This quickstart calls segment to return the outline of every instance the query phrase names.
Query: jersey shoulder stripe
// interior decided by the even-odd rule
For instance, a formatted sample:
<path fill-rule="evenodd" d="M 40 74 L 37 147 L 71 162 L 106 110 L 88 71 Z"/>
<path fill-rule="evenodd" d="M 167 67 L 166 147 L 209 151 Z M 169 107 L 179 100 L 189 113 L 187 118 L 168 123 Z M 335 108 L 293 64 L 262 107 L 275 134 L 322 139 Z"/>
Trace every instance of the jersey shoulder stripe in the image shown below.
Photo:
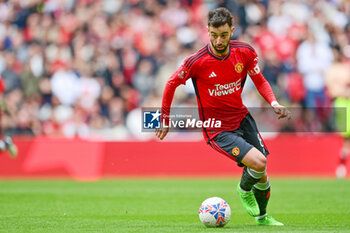
<path fill-rule="evenodd" d="M 191 55 L 185 59 L 184 66 L 186 66 L 194 59 L 202 52 L 203 52 L 204 48 L 202 48 L 194 54 Z"/>
<path fill-rule="evenodd" d="M 251 45 L 245 42 L 243 42 L 235 40 L 231 40 L 230 43 L 230 44 L 239 45 L 243 45 L 248 46 L 252 48 L 253 48 Z"/>
<path fill-rule="evenodd" d="M 235 48 L 240 47 L 247 48 L 255 52 L 255 49 L 247 43 L 243 42 L 235 41 L 230 41 L 230 46 Z"/>
<path fill-rule="evenodd" d="M 202 48 L 196 52 L 196 53 L 192 55 L 187 58 L 184 65 L 187 66 L 191 61 L 205 50 L 205 47 Z"/>
<path fill-rule="evenodd" d="M 186 61 L 184 65 L 187 69 L 190 69 L 193 64 L 200 58 L 206 54 L 207 54 L 207 48 L 205 47 L 201 49 L 197 52 L 197 53 L 189 57 Z"/>
<path fill-rule="evenodd" d="M 204 51 L 202 52 L 204 53 L 202 53 L 192 61 L 189 65 L 188 69 L 190 69 L 194 63 L 207 54 L 208 54 L 208 51 L 206 50 Z"/>
<path fill-rule="evenodd" d="M 246 48 L 254 52 L 256 51 L 252 48 L 247 46 L 236 46 L 238 45 L 232 46 L 231 44 L 231 48 Z"/>

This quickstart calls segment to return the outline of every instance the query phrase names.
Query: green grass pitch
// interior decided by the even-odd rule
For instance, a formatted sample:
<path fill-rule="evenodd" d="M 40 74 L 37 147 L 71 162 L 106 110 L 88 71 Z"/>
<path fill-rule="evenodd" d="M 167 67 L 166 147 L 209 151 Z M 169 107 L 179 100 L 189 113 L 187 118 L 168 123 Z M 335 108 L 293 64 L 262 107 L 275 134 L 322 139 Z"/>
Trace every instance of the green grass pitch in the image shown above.
<path fill-rule="evenodd" d="M 187 232 L 202 232 L 206 233 L 217 232 L 350 232 L 350 180 L 312 179 L 277 179 L 271 178 L 272 187 L 271 196 L 268 212 L 278 220 L 284 223 L 284 227 L 266 227 L 256 226 L 253 218 L 247 215 L 242 207 L 235 189 L 238 179 L 215 178 L 205 179 L 135 179 L 105 180 L 97 182 L 80 182 L 55 180 L 43 181 L 37 180 L 15 181 L 0 181 L 0 232 L 18 233 L 23 232 L 27 233 L 32 232 L 44 233 L 65 232 L 83 233 L 94 232 L 140 232 L 144 233 Z M 207 228 L 199 221 L 198 210 L 202 200 L 213 196 L 218 196 L 223 198 L 230 204 L 232 211 L 231 221 L 223 228 Z"/>

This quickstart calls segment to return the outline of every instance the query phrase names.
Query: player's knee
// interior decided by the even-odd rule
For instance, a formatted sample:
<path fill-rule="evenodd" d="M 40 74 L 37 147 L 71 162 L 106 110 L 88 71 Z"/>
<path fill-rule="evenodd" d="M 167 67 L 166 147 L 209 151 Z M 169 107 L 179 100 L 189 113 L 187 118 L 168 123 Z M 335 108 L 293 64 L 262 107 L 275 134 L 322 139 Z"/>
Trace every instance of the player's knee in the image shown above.
<path fill-rule="evenodd" d="M 259 171 L 264 171 L 266 169 L 266 165 L 267 161 L 265 157 L 263 156 L 258 159 L 260 161 L 258 161 L 256 170 Z"/>
<path fill-rule="evenodd" d="M 267 172 L 265 172 L 259 181 L 259 183 L 266 183 L 268 181 L 268 177 L 266 173 Z"/>
<path fill-rule="evenodd" d="M 251 165 L 251 168 L 255 170 L 260 172 L 265 170 L 266 169 L 266 165 L 267 161 L 265 156 L 261 155 L 262 156 L 256 156 L 255 160 L 254 161 Z"/>
<path fill-rule="evenodd" d="M 247 166 L 247 167 L 260 172 L 265 170 L 266 168 L 266 157 L 259 151 L 255 148 L 252 148 L 244 157 L 242 161 L 243 164 Z"/>

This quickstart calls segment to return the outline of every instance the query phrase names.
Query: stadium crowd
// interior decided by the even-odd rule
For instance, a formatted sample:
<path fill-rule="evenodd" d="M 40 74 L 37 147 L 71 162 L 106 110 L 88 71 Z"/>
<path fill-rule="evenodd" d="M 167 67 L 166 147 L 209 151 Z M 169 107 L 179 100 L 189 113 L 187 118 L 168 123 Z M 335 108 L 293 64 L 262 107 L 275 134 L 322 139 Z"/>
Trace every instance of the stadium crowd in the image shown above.
<path fill-rule="evenodd" d="M 350 1 L 344 0 L 239 0 L 235 1 L 223 0 L 209 1 L 201 0 L 45 0 L 2 0 L 0 4 L 0 73 L 7 86 L 4 96 L 7 108 L 2 116 L 1 125 L 4 132 L 9 134 L 78 136 L 100 137 L 105 139 L 122 140 L 137 137 L 140 130 L 141 107 L 160 107 L 161 95 L 166 81 L 186 57 L 208 43 L 206 23 L 208 10 L 223 6 L 236 15 L 234 38 L 252 44 L 259 54 L 261 70 L 273 88 L 280 102 L 291 107 L 294 119 L 290 124 L 266 120 L 269 113 L 263 109 L 268 105 L 257 93 L 251 82 L 245 83 L 244 102 L 248 107 L 253 107 L 258 121 L 264 117 L 263 131 L 325 131 L 334 129 L 331 110 L 333 97 L 327 91 L 333 80 L 326 77 L 334 63 L 342 63 L 349 66 L 350 54 Z M 190 83 L 177 90 L 173 106 L 196 106 L 195 95 Z"/>

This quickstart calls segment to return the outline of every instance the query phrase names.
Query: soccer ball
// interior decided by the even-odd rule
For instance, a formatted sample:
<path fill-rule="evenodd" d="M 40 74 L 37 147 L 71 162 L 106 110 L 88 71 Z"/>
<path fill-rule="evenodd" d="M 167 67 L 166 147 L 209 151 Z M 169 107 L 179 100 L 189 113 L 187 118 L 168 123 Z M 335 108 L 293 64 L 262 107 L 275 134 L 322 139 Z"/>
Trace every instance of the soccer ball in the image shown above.
<path fill-rule="evenodd" d="M 201 205 L 199 209 L 199 218 L 200 220 L 205 226 L 210 227 L 222 227 L 228 223 L 230 219 L 231 215 L 231 210 L 229 205 L 226 201 L 221 198 L 217 197 L 212 197 L 207 199 L 201 204 Z"/>

